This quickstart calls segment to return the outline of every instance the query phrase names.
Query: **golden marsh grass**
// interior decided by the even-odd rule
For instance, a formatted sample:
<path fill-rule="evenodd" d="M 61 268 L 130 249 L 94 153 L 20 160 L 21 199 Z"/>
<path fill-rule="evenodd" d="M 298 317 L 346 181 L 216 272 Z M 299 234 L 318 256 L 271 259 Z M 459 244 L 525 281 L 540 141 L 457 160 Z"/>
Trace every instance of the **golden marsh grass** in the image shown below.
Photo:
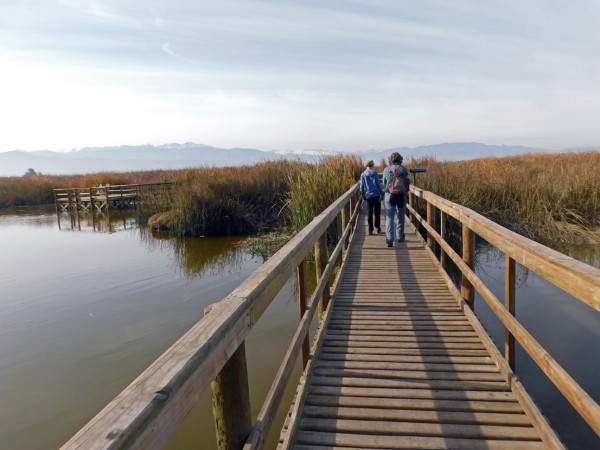
<path fill-rule="evenodd" d="M 455 162 L 439 162 L 433 156 L 409 161 L 409 167 L 427 167 L 427 173 L 418 175 L 418 186 L 456 203 L 463 205 L 518 233 L 536 240 L 546 240 L 568 243 L 597 243 L 600 224 L 600 151 L 580 153 L 536 154 L 500 158 L 494 157 Z"/>

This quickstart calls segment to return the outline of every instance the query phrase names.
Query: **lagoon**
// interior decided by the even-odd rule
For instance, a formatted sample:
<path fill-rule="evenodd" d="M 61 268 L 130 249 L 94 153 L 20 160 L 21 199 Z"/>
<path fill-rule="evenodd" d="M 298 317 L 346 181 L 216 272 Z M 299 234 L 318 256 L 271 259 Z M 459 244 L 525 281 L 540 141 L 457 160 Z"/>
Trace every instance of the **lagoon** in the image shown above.
<path fill-rule="evenodd" d="M 93 217 L 84 215 L 72 223 L 68 214 L 60 215 L 60 227 L 53 207 L 0 210 L 0 398 L 4 399 L 0 414 L 0 441 L 6 449 L 46 449 L 60 446 L 204 315 L 204 307 L 223 298 L 263 263 L 239 247 L 240 238 L 165 238 L 137 225 L 131 211 L 116 211 Z M 600 313 L 548 285 L 534 274 L 520 270 L 517 292 L 517 317 L 597 402 L 600 397 Z M 250 335 L 247 343 L 252 409 L 256 415 L 298 321 L 298 307 L 294 298 L 295 281 L 291 279 Z M 518 347 L 517 374 L 569 448 L 600 448 L 600 440 L 571 410 L 567 403 Z M 167 449 L 215 448 L 209 401 L 206 395 L 169 442 Z M 499 298 L 503 298 L 503 257 L 488 248 L 478 247 L 476 271 Z M 498 346 L 503 345 L 503 331 L 481 299 L 476 297 L 476 311 Z M 579 257 L 598 267 L 600 250 L 587 248 Z"/>

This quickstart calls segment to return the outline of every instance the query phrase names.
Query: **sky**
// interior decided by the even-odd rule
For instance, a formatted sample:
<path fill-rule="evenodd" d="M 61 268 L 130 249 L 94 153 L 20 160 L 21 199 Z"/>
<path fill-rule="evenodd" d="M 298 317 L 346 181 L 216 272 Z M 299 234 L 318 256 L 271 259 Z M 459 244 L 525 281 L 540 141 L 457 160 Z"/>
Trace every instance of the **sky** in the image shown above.
<path fill-rule="evenodd" d="M 242 147 L 266 150 L 315 150 L 352 151 L 457 142 L 534 146 L 552 149 L 600 145 L 600 2 L 596 0 L 455 0 L 451 1 L 411 0 L 263 0 L 95 0 L 0 0 L 0 150 L 67 150 L 90 147 L 194 142 L 224 148 Z"/>

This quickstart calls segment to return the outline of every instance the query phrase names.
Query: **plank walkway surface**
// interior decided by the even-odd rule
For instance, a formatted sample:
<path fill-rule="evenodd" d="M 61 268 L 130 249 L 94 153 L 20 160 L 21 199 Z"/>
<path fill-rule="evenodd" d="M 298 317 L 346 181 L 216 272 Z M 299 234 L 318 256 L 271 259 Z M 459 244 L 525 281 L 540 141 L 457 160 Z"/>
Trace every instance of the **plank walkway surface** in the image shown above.
<path fill-rule="evenodd" d="M 445 449 L 535 449 L 544 448 L 539 436 L 456 302 L 435 266 L 407 222 L 406 242 L 394 244 L 393 248 L 386 247 L 384 234 L 367 236 L 365 215 L 363 213 L 347 256 L 346 267 L 335 295 L 332 312 L 319 353 L 313 363 L 313 371 L 305 386 L 306 395 L 302 411 L 297 414 L 298 423 L 292 448 L 309 450 L 343 448 Z"/>

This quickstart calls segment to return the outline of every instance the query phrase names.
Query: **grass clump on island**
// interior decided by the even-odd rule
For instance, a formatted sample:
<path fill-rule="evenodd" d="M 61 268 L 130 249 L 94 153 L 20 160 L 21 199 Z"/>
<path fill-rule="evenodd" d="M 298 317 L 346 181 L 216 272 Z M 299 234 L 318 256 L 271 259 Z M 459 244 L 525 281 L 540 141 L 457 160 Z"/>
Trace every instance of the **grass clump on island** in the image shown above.
<path fill-rule="evenodd" d="M 522 235 L 538 241 L 548 241 L 568 243 L 600 243 L 600 152 L 547 154 L 533 154 L 509 157 L 493 157 L 457 162 L 440 162 L 431 156 L 409 161 L 409 166 L 427 168 L 427 173 L 418 174 L 417 183 L 419 187 L 478 212 L 493 221 Z"/>
<path fill-rule="evenodd" d="M 178 187 L 173 190 L 172 210 L 150 218 L 149 225 L 159 228 L 161 224 L 152 222 L 162 217 L 164 227 L 176 236 L 202 236 L 256 234 L 244 243 L 252 253 L 265 258 L 271 255 L 284 245 L 295 233 L 303 228 L 334 201 L 356 183 L 362 169 L 361 159 L 354 155 L 321 158 L 317 163 L 284 160 L 241 167 L 190 169 L 177 181 Z"/>

